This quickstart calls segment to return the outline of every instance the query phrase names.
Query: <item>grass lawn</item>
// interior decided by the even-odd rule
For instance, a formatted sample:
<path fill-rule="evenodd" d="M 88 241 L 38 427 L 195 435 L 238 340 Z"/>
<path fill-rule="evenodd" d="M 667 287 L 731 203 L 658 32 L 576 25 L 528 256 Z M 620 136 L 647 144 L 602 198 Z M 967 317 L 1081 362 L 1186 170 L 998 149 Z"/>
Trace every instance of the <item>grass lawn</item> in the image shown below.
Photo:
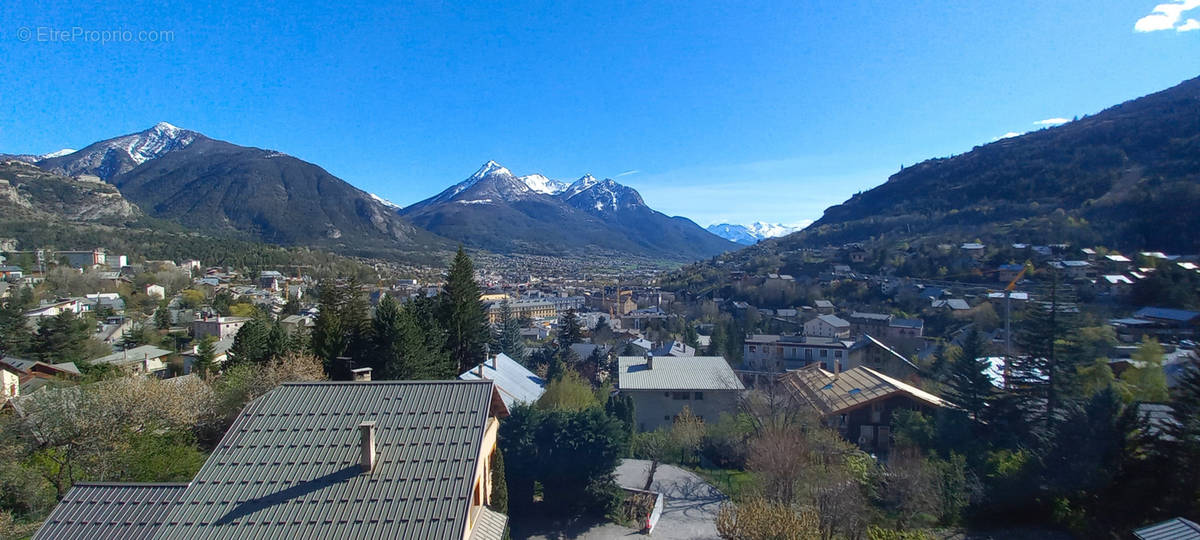
<path fill-rule="evenodd" d="M 732 500 L 737 501 L 747 494 L 752 487 L 754 482 L 753 475 L 746 471 L 731 469 L 715 469 L 696 467 L 689 467 L 688 470 L 698 475 L 718 489 Z"/>

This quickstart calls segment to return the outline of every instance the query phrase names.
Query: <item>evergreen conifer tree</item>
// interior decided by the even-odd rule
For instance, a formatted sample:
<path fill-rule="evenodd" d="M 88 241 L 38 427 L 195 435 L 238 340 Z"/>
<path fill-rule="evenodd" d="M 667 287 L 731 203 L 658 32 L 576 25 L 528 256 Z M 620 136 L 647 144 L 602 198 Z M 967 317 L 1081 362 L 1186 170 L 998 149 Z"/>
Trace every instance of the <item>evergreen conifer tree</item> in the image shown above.
<path fill-rule="evenodd" d="M 557 339 L 559 345 L 561 349 L 569 349 L 570 345 L 581 342 L 583 337 L 582 332 L 581 323 L 574 308 L 567 310 L 560 318 L 560 326 Z"/>
<path fill-rule="evenodd" d="M 449 378 L 455 375 L 450 368 L 449 356 L 443 348 L 444 336 L 436 326 L 427 331 L 423 329 L 418 318 L 418 310 L 403 306 L 390 297 L 384 297 L 378 305 L 372 323 L 374 348 L 373 356 L 376 360 L 381 379 L 394 380 L 424 380 Z"/>
<path fill-rule="evenodd" d="M 367 315 L 367 304 L 362 294 L 360 285 L 356 277 L 345 281 L 324 280 L 320 285 L 319 313 L 314 323 L 311 345 L 314 354 L 322 359 L 327 375 L 332 379 L 348 379 L 353 366 L 337 359 L 364 353 L 370 327 Z"/>
<path fill-rule="evenodd" d="M 1049 285 L 1039 301 L 1031 302 L 1021 326 L 1014 337 L 1024 355 L 1009 360 L 1011 364 L 1009 372 L 1010 385 L 1025 397 L 1023 405 L 1030 408 L 1030 416 L 1047 434 L 1053 432 L 1054 424 L 1062 419 L 1067 405 L 1081 394 L 1078 373 L 1079 356 L 1076 352 L 1073 341 L 1079 328 L 1076 305 L 1072 293 L 1060 283 L 1058 273 L 1053 271 Z"/>
<path fill-rule="evenodd" d="M 459 372 L 463 372 L 483 360 L 484 346 L 489 340 L 490 333 L 479 286 L 474 277 L 473 264 L 461 245 L 452 262 L 443 292 L 440 296 L 440 322 L 446 333 L 446 347 Z"/>
<path fill-rule="evenodd" d="M 961 351 L 948 368 L 947 378 L 948 396 L 953 403 L 964 410 L 975 420 L 981 420 L 983 412 L 992 396 L 994 388 L 987 372 L 990 366 L 986 358 L 988 353 L 987 346 L 976 327 L 972 326 L 965 337 Z"/>
<path fill-rule="evenodd" d="M 197 348 L 196 359 L 193 366 L 193 370 L 197 373 L 200 378 L 207 379 L 210 373 L 214 370 L 215 350 L 215 337 L 211 335 L 207 335 L 200 339 Z"/>
<path fill-rule="evenodd" d="M 510 302 L 506 299 L 501 302 L 499 313 L 497 344 L 500 351 L 509 357 L 521 363 L 526 362 L 527 352 L 520 333 L 521 328 L 519 320 L 512 311 Z"/>

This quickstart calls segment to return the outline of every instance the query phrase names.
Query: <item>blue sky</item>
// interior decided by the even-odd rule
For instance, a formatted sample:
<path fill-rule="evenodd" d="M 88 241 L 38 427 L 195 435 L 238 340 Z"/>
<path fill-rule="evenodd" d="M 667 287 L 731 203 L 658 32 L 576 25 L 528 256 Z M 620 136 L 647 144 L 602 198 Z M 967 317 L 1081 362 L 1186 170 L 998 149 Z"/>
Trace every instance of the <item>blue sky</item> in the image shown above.
<path fill-rule="evenodd" d="M 569 181 L 588 172 L 632 185 L 654 208 L 701 223 L 765 221 L 795 223 L 819 217 L 825 208 L 884 181 L 902 165 L 962 152 L 1006 134 L 1038 129 L 1042 120 L 1087 114 L 1200 75 L 1200 0 L 928 2 L 575 2 L 559 1 L 503 3 L 408 2 L 404 5 L 288 2 L 266 7 L 241 4 L 96 2 L 86 8 L 50 2 L 8 2 L 0 13 L 0 54 L 5 67 L 0 83 L 0 152 L 49 152 L 147 128 L 161 120 L 239 144 L 276 149 L 321 165 L 344 180 L 402 204 L 416 202 L 471 174 L 490 158 L 520 174 L 539 173 Z M 97 43 L 103 30 L 116 31 L 117 42 Z"/>

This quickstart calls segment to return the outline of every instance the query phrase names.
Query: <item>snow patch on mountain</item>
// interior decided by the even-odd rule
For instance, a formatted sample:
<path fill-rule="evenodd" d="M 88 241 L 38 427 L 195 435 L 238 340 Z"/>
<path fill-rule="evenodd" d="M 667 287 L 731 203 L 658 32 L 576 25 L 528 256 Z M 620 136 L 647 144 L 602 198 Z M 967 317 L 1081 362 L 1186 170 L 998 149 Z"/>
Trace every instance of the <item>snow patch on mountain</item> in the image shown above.
<path fill-rule="evenodd" d="M 129 135 L 114 140 L 113 146 L 123 149 L 132 159 L 138 165 L 155 158 L 175 149 L 185 147 L 195 139 L 195 133 L 177 127 L 166 122 L 160 122 L 150 129 L 137 134 Z"/>
<path fill-rule="evenodd" d="M 558 195 L 564 200 L 567 200 L 574 196 L 595 186 L 599 181 L 592 174 L 587 174 L 582 177 L 573 183 Z"/>
<path fill-rule="evenodd" d="M 73 153 L 77 151 L 74 149 L 65 148 L 57 151 L 45 154 L 38 156 L 38 159 L 46 159 L 64 156 Z"/>
<path fill-rule="evenodd" d="M 517 178 L 532 190 L 539 193 L 550 195 L 558 194 L 568 188 L 568 184 L 557 180 L 552 179 L 540 174 L 533 174 Z"/>
<path fill-rule="evenodd" d="M 398 209 L 402 208 L 401 206 L 388 200 L 381 197 L 373 193 L 368 193 L 369 196 L 376 201 L 390 208 Z"/>

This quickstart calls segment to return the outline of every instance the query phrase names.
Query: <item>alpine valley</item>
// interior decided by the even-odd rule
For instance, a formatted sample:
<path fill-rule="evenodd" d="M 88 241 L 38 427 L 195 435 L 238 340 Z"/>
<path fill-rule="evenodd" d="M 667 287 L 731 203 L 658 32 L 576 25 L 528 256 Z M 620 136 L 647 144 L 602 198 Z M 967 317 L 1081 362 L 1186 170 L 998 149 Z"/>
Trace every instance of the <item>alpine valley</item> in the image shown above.
<path fill-rule="evenodd" d="M 618 254 L 684 263 L 734 249 L 737 245 L 710 233 L 686 218 L 667 216 L 648 207 L 636 190 L 607 179 L 602 181 L 588 175 L 571 184 L 536 175 L 518 177 L 491 161 L 469 178 L 431 198 L 404 208 L 357 188 L 316 165 L 277 151 L 236 145 L 162 122 L 146 130 L 97 142 L 76 151 L 66 150 L 43 155 L 0 153 L 0 161 L 17 162 L 53 176 L 59 183 L 75 179 L 99 181 L 117 188 L 122 205 L 131 203 L 151 217 L 178 223 L 198 232 L 229 235 L 286 246 L 309 246 L 354 255 L 391 258 L 450 249 L 456 244 L 500 254 L 568 255 L 587 248 L 589 255 Z"/>

